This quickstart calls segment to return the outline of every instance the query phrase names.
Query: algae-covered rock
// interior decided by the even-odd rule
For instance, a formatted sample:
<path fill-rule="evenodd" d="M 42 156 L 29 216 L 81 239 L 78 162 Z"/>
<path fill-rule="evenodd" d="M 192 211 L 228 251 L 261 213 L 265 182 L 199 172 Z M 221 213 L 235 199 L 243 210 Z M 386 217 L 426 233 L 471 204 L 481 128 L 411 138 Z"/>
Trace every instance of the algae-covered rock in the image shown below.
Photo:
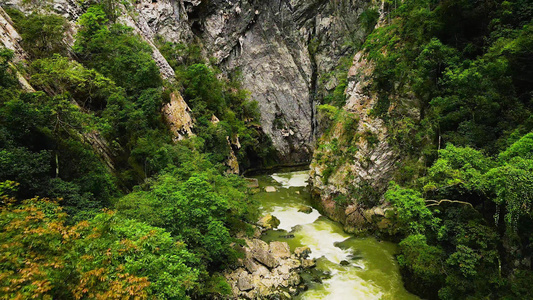
<path fill-rule="evenodd" d="M 270 251 L 272 255 L 276 258 L 287 258 L 291 256 L 290 248 L 288 244 L 285 242 L 274 241 L 270 243 Z"/>
<path fill-rule="evenodd" d="M 298 212 L 302 212 L 308 214 L 312 213 L 313 210 L 314 209 L 308 206 L 303 206 L 299 208 Z"/>
<path fill-rule="evenodd" d="M 250 188 L 254 189 L 259 187 L 258 179 L 254 178 L 245 178 L 245 179 L 247 183 L 247 187 Z"/>
<path fill-rule="evenodd" d="M 277 228 L 280 224 L 280 220 L 276 218 L 276 217 L 269 214 L 267 214 L 258 221 L 258 225 L 266 229 L 272 229 Z"/>
<path fill-rule="evenodd" d="M 299 258 L 304 259 L 308 257 L 311 252 L 310 248 L 306 246 L 304 247 L 297 247 L 294 251 L 294 253 L 298 259 Z"/>

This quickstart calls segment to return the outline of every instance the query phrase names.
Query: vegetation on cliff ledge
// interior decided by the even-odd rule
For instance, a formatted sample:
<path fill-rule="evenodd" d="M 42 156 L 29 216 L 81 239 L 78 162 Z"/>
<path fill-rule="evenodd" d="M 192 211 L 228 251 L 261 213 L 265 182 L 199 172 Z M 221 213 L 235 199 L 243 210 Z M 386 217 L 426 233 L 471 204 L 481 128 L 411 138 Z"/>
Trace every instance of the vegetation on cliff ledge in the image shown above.
<path fill-rule="evenodd" d="M 367 56 L 375 65 L 371 90 L 378 96 L 378 103 L 372 113 L 384 120 L 390 130 L 389 141 L 403 158 L 400 169 L 384 198 L 396 207 L 403 237 L 398 258 L 409 289 L 429 299 L 531 299 L 533 240 L 531 229 L 533 222 L 533 159 L 533 117 L 533 39 L 532 6 L 530 1 L 473 1 L 451 0 L 444 1 L 410 0 L 401 3 L 387 2 L 384 24 L 371 33 L 363 46 Z M 420 113 L 413 118 L 413 104 Z"/>

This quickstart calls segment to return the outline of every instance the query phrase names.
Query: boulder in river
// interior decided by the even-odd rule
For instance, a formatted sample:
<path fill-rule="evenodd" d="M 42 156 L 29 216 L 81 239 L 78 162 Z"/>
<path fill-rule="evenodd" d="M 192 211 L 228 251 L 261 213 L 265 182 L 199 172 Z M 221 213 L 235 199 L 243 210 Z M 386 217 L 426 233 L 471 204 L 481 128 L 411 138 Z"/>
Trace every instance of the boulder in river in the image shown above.
<path fill-rule="evenodd" d="M 275 258 L 287 258 L 291 256 L 290 248 L 288 244 L 284 242 L 274 241 L 270 243 L 270 251 Z"/>
<path fill-rule="evenodd" d="M 313 259 L 303 259 L 301 263 L 302 263 L 302 267 L 305 268 L 311 268 L 316 266 L 316 261 Z"/>
<path fill-rule="evenodd" d="M 294 251 L 295 256 L 298 258 L 304 259 L 308 257 L 311 252 L 310 248 L 307 246 L 303 247 L 297 247 Z"/>
<path fill-rule="evenodd" d="M 313 208 L 312 208 L 308 206 L 303 206 L 299 208 L 298 211 L 298 212 L 302 212 L 308 214 L 312 213 L 313 212 Z"/>
<path fill-rule="evenodd" d="M 340 263 L 341 266 L 347 266 L 351 264 L 346 260 L 342 260 Z"/>
<path fill-rule="evenodd" d="M 246 272 L 247 271 L 242 271 L 241 274 L 238 279 L 237 283 L 237 287 L 238 287 L 240 291 L 248 291 L 253 289 L 252 280 L 251 275 Z"/>
<path fill-rule="evenodd" d="M 276 218 L 276 217 L 269 214 L 267 214 L 259 220 L 257 224 L 262 227 L 268 230 L 268 229 L 272 229 L 277 228 L 280 224 L 280 220 Z"/>
<path fill-rule="evenodd" d="M 273 186 L 267 186 L 266 188 L 265 186 L 265 191 L 268 193 L 276 192 L 278 190 Z"/>
<path fill-rule="evenodd" d="M 281 235 L 278 237 L 286 239 L 291 239 L 295 237 L 295 235 L 293 234 L 288 234 L 286 235 Z"/>
<path fill-rule="evenodd" d="M 278 265 L 278 261 L 270 251 L 269 246 L 266 242 L 258 239 L 255 239 L 247 243 L 250 248 L 251 252 L 253 258 L 260 263 L 271 269 Z"/>

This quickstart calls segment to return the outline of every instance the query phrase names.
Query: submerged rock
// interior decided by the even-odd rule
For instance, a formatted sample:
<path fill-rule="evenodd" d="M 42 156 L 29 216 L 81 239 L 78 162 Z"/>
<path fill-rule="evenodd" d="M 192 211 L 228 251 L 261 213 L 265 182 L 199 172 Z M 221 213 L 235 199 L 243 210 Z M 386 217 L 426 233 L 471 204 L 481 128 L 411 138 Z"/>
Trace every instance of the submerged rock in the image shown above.
<path fill-rule="evenodd" d="M 288 234 L 286 235 L 281 235 L 278 237 L 286 239 L 291 239 L 295 237 L 295 235 L 293 234 Z"/>
<path fill-rule="evenodd" d="M 291 256 L 290 248 L 288 244 L 284 242 L 275 241 L 270 243 L 270 251 L 275 258 L 287 258 Z"/>
<path fill-rule="evenodd" d="M 271 269 L 277 266 L 278 262 L 275 258 L 270 251 L 269 246 L 266 242 L 258 239 L 255 239 L 247 243 L 250 248 L 251 253 L 253 258 L 260 263 Z"/>
<path fill-rule="evenodd" d="M 341 266 L 347 266 L 351 264 L 346 260 L 342 260 L 340 263 Z"/>
<path fill-rule="evenodd" d="M 258 179 L 254 178 L 245 178 L 245 179 L 247 182 L 247 187 L 250 188 L 255 189 L 259 187 Z"/>

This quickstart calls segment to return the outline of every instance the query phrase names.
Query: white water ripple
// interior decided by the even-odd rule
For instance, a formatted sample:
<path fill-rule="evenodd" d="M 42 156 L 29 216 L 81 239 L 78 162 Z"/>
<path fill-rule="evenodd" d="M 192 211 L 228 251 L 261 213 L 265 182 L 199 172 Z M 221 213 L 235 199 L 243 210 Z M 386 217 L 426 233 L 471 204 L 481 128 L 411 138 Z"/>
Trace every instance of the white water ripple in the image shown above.
<path fill-rule="evenodd" d="M 282 173 L 275 173 L 270 176 L 277 182 L 281 184 L 283 188 L 296 187 L 304 187 L 308 185 L 308 181 L 310 176 L 308 171 L 298 171 L 300 172 Z"/>

